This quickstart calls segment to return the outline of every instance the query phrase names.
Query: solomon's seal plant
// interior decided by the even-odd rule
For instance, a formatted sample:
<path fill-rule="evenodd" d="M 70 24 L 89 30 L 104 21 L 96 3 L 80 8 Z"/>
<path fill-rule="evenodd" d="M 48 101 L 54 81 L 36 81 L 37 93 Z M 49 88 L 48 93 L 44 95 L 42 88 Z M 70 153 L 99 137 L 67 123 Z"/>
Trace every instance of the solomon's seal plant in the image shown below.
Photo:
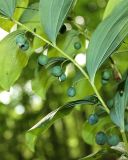
<path fill-rule="evenodd" d="M 0 0 L 0 27 L 5 30 L 7 35 L 0 41 L 0 89 L 2 96 L 0 94 L 0 116 L 3 121 L 7 123 L 7 127 L 1 127 L 2 135 L 7 141 L 14 137 L 18 141 L 17 148 L 23 148 L 18 153 L 19 157 L 23 159 L 76 159 L 80 158 L 88 160 L 94 159 L 98 160 L 111 157 L 114 159 L 119 159 L 123 156 L 128 159 L 128 93 L 128 51 L 127 47 L 128 35 L 128 0 L 105 0 L 99 1 L 79 0 L 27 0 L 23 1 L 17 0 Z M 7 102 L 4 101 L 2 97 L 9 92 Z M 60 123 L 56 123 L 50 128 L 52 124 L 61 117 Z M 25 120 L 24 124 L 21 129 L 19 124 Z M 20 147 L 22 141 L 28 145 Z M 42 157 L 33 157 L 39 153 Z M 11 131 L 16 127 L 16 133 Z M 100 150 L 94 154 L 90 152 Z M 19 130 L 21 135 L 16 135 Z M 42 134 L 47 130 L 45 136 Z M 26 136 L 24 137 L 24 131 L 26 131 Z M 85 153 L 86 158 L 82 158 Z M 41 115 L 44 118 L 40 119 Z M 3 147 L 2 150 L 8 147 Z M 22 152 L 22 157 L 19 153 Z M 30 154 L 29 148 L 32 152 Z M 65 117 L 67 115 L 70 117 Z M 8 158 L 2 157 L 4 159 Z"/>

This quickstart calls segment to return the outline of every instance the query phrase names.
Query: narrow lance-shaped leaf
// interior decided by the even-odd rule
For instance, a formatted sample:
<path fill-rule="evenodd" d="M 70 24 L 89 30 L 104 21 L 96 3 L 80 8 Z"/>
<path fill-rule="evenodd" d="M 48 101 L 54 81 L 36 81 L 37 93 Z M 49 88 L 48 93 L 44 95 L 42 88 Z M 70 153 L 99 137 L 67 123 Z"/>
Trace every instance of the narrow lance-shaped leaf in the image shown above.
<path fill-rule="evenodd" d="M 125 83 L 124 92 L 123 90 L 123 95 L 118 92 L 117 93 L 114 100 L 114 107 L 111 111 L 111 118 L 115 124 L 119 127 L 120 127 L 121 130 L 124 131 L 124 126 L 125 110 L 126 109 L 128 102 L 128 78 L 127 78 Z"/>
<path fill-rule="evenodd" d="M 79 104 L 92 105 L 97 103 L 98 101 L 97 97 L 93 96 L 89 96 L 85 98 L 85 99 L 73 101 L 68 103 L 63 106 L 58 108 L 54 111 L 53 111 L 47 115 L 42 119 L 27 132 L 26 136 L 27 144 L 32 151 L 34 150 L 34 147 L 37 136 L 41 133 L 45 132 L 55 121 L 56 120 L 65 116 L 69 114 L 75 106 Z"/>
<path fill-rule="evenodd" d="M 39 3 L 40 9 L 39 8 L 40 12 L 40 17 L 42 26 L 46 33 L 50 41 L 52 41 L 55 45 L 56 41 L 56 38 L 59 31 L 70 9 L 72 4 L 73 4 L 73 0 L 40 0 L 40 5 Z"/>
<path fill-rule="evenodd" d="M 89 45 L 87 56 L 87 69 L 92 83 L 94 83 L 94 81 L 95 75 L 98 69 L 102 64 L 115 50 L 127 35 L 128 33 L 128 1 L 122 1 L 113 11 L 111 15 L 102 22 L 101 23 L 96 30 L 93 35 Z"/>
<path fill-rule="evenodd" d="M 109 0 L 106 8 L 104 13 L 103 18 L 104 19 L 109 16 L 114 8 L 122 1 L 124 0 Z"/>
<path fill-rule="evenodd" d="M 11 16 L 12 18 L 16 5 L 16 0 L 0 0 L 0 13 L 5 16 L 10 18 Z"/>

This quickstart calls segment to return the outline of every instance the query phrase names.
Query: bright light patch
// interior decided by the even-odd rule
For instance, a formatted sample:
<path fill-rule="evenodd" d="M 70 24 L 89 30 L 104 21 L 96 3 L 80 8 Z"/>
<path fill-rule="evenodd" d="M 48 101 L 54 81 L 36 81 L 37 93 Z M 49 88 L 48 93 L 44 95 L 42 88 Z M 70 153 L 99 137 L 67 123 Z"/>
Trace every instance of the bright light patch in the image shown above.
<path fill-rule="evenodd" d="M 8 35 L 8 32 L 7 32 L 1 28 L 0 29 L 0 40 L 1 40 L 6 36 Z"/>
<path fill-rule="evenodd" d="M 67 31 L 70 31 L 72 28 L 71 24 L 69 23 L 65 23 L 65 24 Z"/>
<path fill-rule="evenodd" d="M 33 95 L 32 97 L 31 95 L 30 103 L 33 109 L 34 108 L 36 110 L 40 109 L 41 104 L 42 106 L 42 101 L 41 97 L 37 95 Z"/>
<path fill-rule="evenodd" d="M 75 22 L 80 25 L 84 25 L 85 23 L 85 21 L 83 17 L 82 16 L 78 16 L 75 18 Z"/>
<path fill-rule="evenodd" d="M 40 53 L 43 51 L 43 47 L 38 47 L 40 48 L 35 49 L 35 53 L 39 54 Z"/>
<path fill-rule="evenodd" d="M 47 55 L 48 51 L 48 49 L 45 49 L 43 53 L 45 55 Z"/>
<path fill-rule="evenodd" d="M 17 30 L 17 24 L 14 24 L 10 31 L 11 32 L 13 32 Z"/>
<path fill-rule="evenodd" d="M 25 111 L 25 109 L 23 105 L 21 104 L 17 105 L 15 108 L 15 112 L 20 115 L 24 113 Z"/>
<path fill-rule="evenodd" d="M 88 48 L 89 44 L 89 40 L 86 40 L 86 50 Z"/>
<path fill-rule="evenodd" d="M 66 71 L 65 72 L 66 76 L 72 75 L 72 73 L 73 73 L 75 69 L 73 64 L 71 63 L 69 63 L 66 67 Z"/>
<path fill-rule="evenodd" d="M 21 85 L 14 85 L 14 86 L 10 88 L 10 95 L 11 99 L 16 99 L 22 94 L 22 90 L 20 86 Z"/>
<path fill-rule="evenodd" d="M 10 92 L 4 91 L 0 93 L 0 102 L 6 105 L 10 103 L 11 99 L 10 96 Z"/>
<path fill-rule="evenodd" d="M 29 80 L 24 86 L 24 88 L 25 92 L 29 94 L 33 93 L 32 89 L 31 80 Z"/>
<path fill-rule="evenodd" d="M 75 58 L 75 61 L 81 66 L 85 66 L 86 62 L 86 54 L 82 53 L 78 54 Z"/>

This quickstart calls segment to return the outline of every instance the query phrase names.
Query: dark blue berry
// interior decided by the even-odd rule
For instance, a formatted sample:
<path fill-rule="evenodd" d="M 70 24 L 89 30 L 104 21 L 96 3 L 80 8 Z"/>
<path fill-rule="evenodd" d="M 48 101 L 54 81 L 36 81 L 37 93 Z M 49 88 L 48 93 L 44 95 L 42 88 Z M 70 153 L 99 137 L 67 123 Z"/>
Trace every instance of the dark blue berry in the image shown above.
<path fill-rule="evenodd" d="M 70 97 L 74 97 L 76 94 L 76 89 L 73 87 L 69 87 L 67 91 L 67 95 Z"/>
<path fill-rule="evenodd" d="M 45 65 L 48 64 L 48 60 L 49 60 L 47 56 L 45 55 L 40 55 L 38 59 L 38 63 L 41 65 Z"/>
<path fill-rule="evenodd" d="M 51 72 L 53 76 L 58 77 L 60 77 L 61 76 L 63 72 L 61 67 L 59 66 L 55 66 L 53 67 Z"/>
<path fill-rule="evenodd" d="M 116 146 L 120 141 L 119 136 L 117 135 L 110 135 L 112 136 L 108 136 L 107 139 L 107 143 L 111 146 Z"/>
<path fill-rule="evenodd" d="M 63 82 L 66 80 L 66 76 L 64 72 L 59 78 L 60 81 Z"/>
<path fill-rule="evenodd" d="M 103 72 L 102 76 L 102 80 L 106 80 L 106 81 L 110 79 L 111 75 L 111 72 L 108 70 L 107 70 Z"/>
<path fill-rule="evenodd" d="M 92 125 L 96 124 L 97 123 L 99 119 L 97 115 L 98 114 L 91 114 L 88 119 L 88 123 Z"/>
<path fill-rule="evenodd" d="M 75 42 L 74 44 L 74 48 L 77 50 L 79 50 L 81 47 L 81 43 L 79 42 Z"/>
<path fill-rule="evenodd" d="M 104 145 L 107 141 L 107 137 L 105 133 L 101 131 L 97 133 L 95 139 L 97 144 L 100 145 Z"/>

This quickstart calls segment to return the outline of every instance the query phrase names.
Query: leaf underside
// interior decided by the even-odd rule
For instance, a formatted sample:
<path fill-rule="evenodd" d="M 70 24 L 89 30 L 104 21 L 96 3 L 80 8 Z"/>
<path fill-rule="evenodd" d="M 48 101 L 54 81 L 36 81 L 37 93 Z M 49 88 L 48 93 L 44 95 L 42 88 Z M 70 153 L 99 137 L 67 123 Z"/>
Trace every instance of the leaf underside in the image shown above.
<path fill-rule="evenodd" d="M 123 95 L 118 92 L 117 93 L 114 100 L 114 107 L 111 111 L 110 115 L 113 122 L 119 127 L 120 127 L 120 128 L 123 132 L 125 129 L 124 124 L 125 126 L 124 122 L 125 116 L 125 110 L 127 106 L 128 102 L 128 78 L 127 78 L 125 83 L 124 92 L 123 90 Z"/>
<path fill-rule="evenodd" d="M 40 13 L 40 17 L 42 26 L 50 41 L 54 43 L 55 45 L 56 41 L 56 38 L 59 31 L 69 11 L 73 2 L 73 0 L 40 0 L 40 6 L 39 4 L 40 8 L 39 9 Z"/>
<path fill-rule="evenodd" d="M 33 151 L 34 151 L 34 147 L 36 139 L 37 136 L 41 133 L 45 132 L 57 119 L 62 118 L 70 113 L 75 106 L 81 104 L 88 105 L 92 105 L 96 103 L 95 100 L 96 99 L 98 98 L 94 96 L 89 96 L 85 98 L 85 99 L 73 101 L 68 103 L 63 106 L 58 108 L 55 110 L 51 112 L 42 119 L 27 132 L 26 137 L 28 147 Z M 30 137 L 32 137 L 33 141 L 33 145 L 31 144 L 32 142 L 30 141 Z"/>
<path fill-rule="evenodd" d="M 128 1 L 122 1 L 113 11 L 111 15 L 104 20 L 103 20 L 94 33 L 90 42 L 89 47 L 87 53 L 87 70 L 90 77 L 92 83 L 94 83 L 94 81 L 95 75 L 98 69 L 103 63 L 115 50 L 120 44 L 127 35 L 128 33 Z"/>
<path fill-rule="evenodd" d="M 16 0 L 0 0 L 0 13 L 5 16 L 10 18 L 11 16 L 12 18 L 16 5 Z"/>
<path fill-rule="evenodd" d="M 106 8 L 104 13 L 103 18 L 104 19 L 109 16 L 114 8 L 122 1 L 124 0 L 117 0 L 119 1 L 115 0 L 109 0 Z"/>

